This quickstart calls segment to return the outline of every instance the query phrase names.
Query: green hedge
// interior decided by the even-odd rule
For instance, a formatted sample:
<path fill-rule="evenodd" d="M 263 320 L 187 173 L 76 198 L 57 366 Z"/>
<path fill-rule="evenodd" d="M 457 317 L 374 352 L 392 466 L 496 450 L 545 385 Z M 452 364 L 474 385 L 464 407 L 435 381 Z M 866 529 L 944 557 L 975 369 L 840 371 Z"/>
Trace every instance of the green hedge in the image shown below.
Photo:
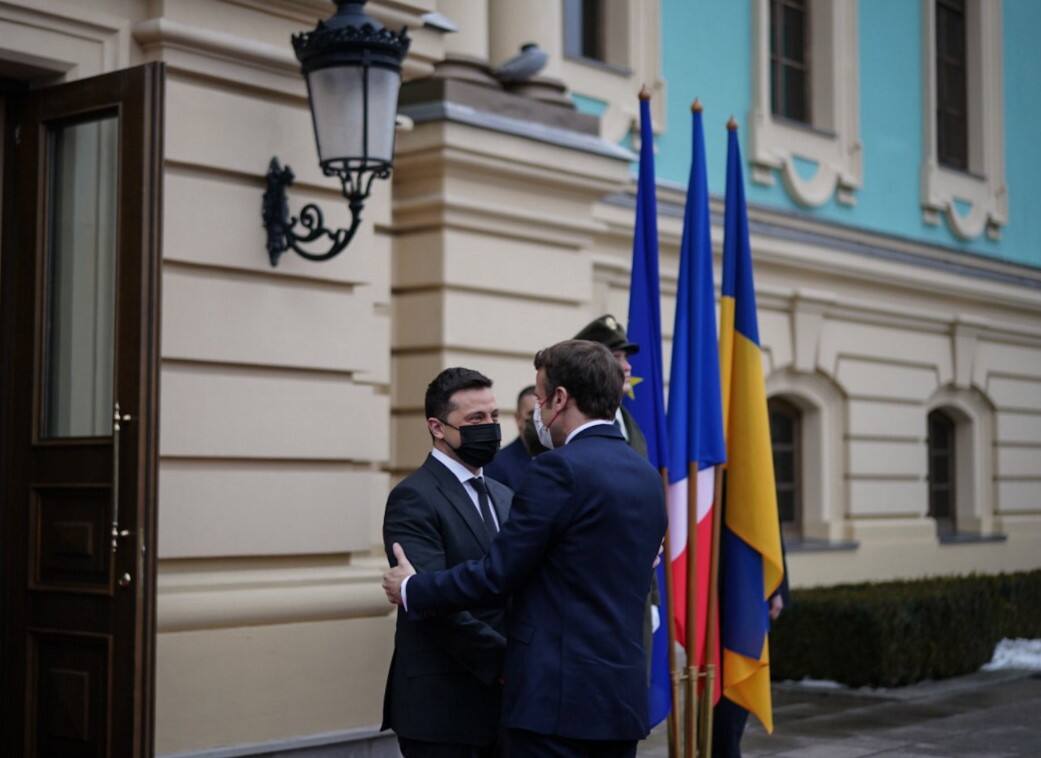
<path fill-rule="evenodd" d="M 777 680 L 810 678 L 834 680 L 852 686 L 900 686 L 928 679 L 941 679 L 975 671 L 991 659 L 996 643 L 1004 637 L 1041 638 L 1041 570 L 1021 573 L 840 586 L 792 591 L 792 600 L 770 632 L 771 675 Z"/>

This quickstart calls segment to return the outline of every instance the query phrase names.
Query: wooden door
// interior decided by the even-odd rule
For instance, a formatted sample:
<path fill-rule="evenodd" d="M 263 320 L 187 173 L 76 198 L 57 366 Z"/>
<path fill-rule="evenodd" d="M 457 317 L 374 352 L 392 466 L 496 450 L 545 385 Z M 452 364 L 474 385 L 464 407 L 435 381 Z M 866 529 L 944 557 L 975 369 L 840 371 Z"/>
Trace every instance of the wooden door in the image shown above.
<path fill-rule="evenodd" d="M 155 509 L 158 399 L 159 227 L 161 200 L 163 69 L 158 63 L 43 89 L 6 95 L 0 299 L 2 354 L 0 422 L 0 534 L 3 632 L 0 755 L 125 758 L 151 755 L 152 738 L 155 570 Z"/>

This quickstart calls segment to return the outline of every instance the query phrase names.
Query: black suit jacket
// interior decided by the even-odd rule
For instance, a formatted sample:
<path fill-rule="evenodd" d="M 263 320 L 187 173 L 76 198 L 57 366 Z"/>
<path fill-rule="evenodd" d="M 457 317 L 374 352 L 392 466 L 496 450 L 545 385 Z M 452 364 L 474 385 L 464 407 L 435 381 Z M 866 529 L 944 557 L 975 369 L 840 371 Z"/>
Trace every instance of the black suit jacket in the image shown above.
<path fill-rule="evenodd" d="M 504 612 L 501 607 L 459 612 L 443 617 L 410 623 L 399 610 L 395 635 L 395 648 L 386 686 L 382 729 L 393 729 L 400 737 L 431 742 L 488 745 L 497 737 L 501 706 L 501 677 L 505 645 Z M 385 548 L 391 565 L 395 565 L 391 545 L 399 542 L 418 571 L 432 573 L 486 555 L 490 543 L 478 512 L 462 484 L 445 466 L 429 455 L 422 466 L 392 489 L 387 501 L 383 530 Z M 506 522 L 513 492 L 492 478 L 485 478 L 501 529 Z"/>
<path fill-rule="evenodd" d="M 407 581 L 409 619 L 511 599 L 506 656 L 503 717 L 505 727 L 570 738 L 592 740 L 637 740 L 648 734 L 647 694 L 642 623 L 656 555 L 667 524 L 660 473 L 629 447 L 615 427 L 606 423 L 583 430 L 567 445 L 535 457 L 515 498 L 510 517 L 486 557 L 439 572 L 420 571 Z"/>

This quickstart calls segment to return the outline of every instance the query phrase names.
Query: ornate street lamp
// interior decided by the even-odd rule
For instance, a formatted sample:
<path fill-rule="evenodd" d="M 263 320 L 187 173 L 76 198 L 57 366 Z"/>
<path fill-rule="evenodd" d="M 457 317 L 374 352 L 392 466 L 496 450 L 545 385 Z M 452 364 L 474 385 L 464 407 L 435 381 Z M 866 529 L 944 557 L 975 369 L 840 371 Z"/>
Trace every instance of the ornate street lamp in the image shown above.
<path fill-rule="evenodd" d="M 276 266 L 282 253 L 290 248 L 308 260 L 326 261 L 345 249 L 360 224 L 362 208 L 375 178 L 388 178 L 392 167 L 401 65 L 411 43 L 405 28 L 395 33 L 364 13 L 362 1 L 337 0 L 338 11 L 326 21 L 319 21 L 315 30 L 292 35 L 292 43 L 306 80 L 320 164 L 325 176 L 338 176 L 352 216 L 348 229 L 326 229 L 322 213 L 316 204 L 306 204 L 298 217 L 289 217 L 286 189 L 295 179 L 290 167 L 282 167 L 276 156 L 271 159 L 263 203 L 263 220 L 267 235 L 267 247 L 272 266 Z M 303 247 L 324 237 L 330 242 L 328 249 L 315 251 Z"/>

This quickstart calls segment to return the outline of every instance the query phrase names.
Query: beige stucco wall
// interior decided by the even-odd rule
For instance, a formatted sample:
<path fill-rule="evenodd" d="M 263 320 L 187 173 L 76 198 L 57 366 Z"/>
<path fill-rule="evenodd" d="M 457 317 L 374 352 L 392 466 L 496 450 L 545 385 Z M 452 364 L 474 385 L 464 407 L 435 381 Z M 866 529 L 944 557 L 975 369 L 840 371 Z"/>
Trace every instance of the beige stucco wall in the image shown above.
<path fill-rule="evenodd" d="M 323 0 L 28 0 L 0 5 L 1 53 L 54 69 L 56 80 L 80 78 L 150 60 L 167 61 L 159 524 L 158 754 L 377 726 L 393 628 L 379 585 L 381 512 L 388 485 L 421 461 L 428 445 L 421 414 L 423 387 L 444 366 L 466 364 L 493 376 L 503 409 L 532 377 L 531 354 L 604 312 L 626 317 L 633 211 L 623 201 L 604 199 L 633 189 L 628 165 L 619 159 L 452 122 L 428 122 L 400 135 L 394 180 L 377 184 L 357 238 L 340 258 L 317 265 L 287 254 L 276 270 L 267 261 L 260 219 L 262 177 L 273 154 L 295 169 L 290 208 L 317 201 L 332 225 L 347 222 L 336 184 L 319 173 L 302 79 L 287 39 L 332 9 Z M 849 252 L 844 237 L 885 246 L 895 243 L 756 212 L 752 219 L 803 233 L 799 241 L 762 232 L 753 234 L 767 388 L 804 409 L 805 536 L 827 544 L 858 542 L 857 549 L 789 553 L 794 585 L 927 574 L 1007 570 L 1041 566 L 1041 300 L 1035 290 Z M 475 23 L 456 39 L 422 27 L 420 13 L 440 8 L 461 25 L 460 1 L 392 0 L 369 4 L 386 21 L 414 27 L 407 77 L 427 76 L 446 51 L 499 58 L 514 41 L 559 33 L 551 23 L 524 29 L 525 15 L 508 14 L 505 0 L 476 0 Z M 958 514 L 982 535 L 1007 534 L 1007 541 L 940 546 L 925 515 L 925 417 L 938 405 L 957 409 L 974 462 Z M 639 84 L 651 87 L 659 116 L 664 92 L 651 33 L 630 35 L 630 76 L 610 75 L 567 61 L 551 71 L 610 102 L 600 133 L 614 143 L 631 127 Z M 660 190 L 665 357 L 670 351 L 683 193 L 667 187 Z M 906 246 L 908 255 L 943 257 L 937 251 Z M 493 22 L 510 17 L 509 35 Z"/>

